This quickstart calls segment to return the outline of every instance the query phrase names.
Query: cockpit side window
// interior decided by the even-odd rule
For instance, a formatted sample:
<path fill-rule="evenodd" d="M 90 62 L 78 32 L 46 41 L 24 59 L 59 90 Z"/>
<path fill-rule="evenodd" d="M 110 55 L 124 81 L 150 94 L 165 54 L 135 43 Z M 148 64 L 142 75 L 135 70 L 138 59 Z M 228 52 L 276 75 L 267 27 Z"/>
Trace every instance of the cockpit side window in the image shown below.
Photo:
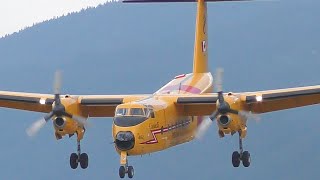
<path fill-rule="evenodd" d="M 124 108 L 121 108 L 117 109 L 117 110 L 115 114 L 115 116 L 123 116 L 127 115 L 128 111 L 128 109 Z"/>
<path fill-rule="evenodd" d="M 155 118 L 155 115 L 153 109 L 151 109 L 149 110 L 150 116 L 151 118 Z"/>
<path fill-rule="evenodd" d="M 130 113 L 130 115 L 135 116 L 145 116 L 144 112 L 142 108 L 131 108 Z"/>
<path fill-rule="evenodd" d="M 146 117 L 149 117 L 150 113 L 149 109 L 148 108 L 144 108 L 144 112 Z"/>
<path fill-rule="evenodd" d="M 144 108 L 144 110 L 146 117 L 155 118 L 154 112 L 153 109 L 149 108 Z"/>

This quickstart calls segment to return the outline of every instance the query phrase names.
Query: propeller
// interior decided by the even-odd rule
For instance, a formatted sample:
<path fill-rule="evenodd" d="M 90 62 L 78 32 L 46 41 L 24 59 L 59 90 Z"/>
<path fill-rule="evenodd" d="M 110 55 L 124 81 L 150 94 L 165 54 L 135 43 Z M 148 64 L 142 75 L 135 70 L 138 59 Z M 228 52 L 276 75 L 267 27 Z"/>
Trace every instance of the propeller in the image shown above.
<path fill-rule="evenodd" d="M 246 121 L 249 119 L 254 119 L 258 121 L 261 118 L 257 115 L 252 113 L 253 112 L 244 111 L 240 111 L 232 109 L 230 107 L 229 103 L 225 101 L 223 94 L 222 81 L 223 74 L 224 70 L 222 68 L 218 68 L 216 71 L 215 75 L 214 86 L 216 87 L 218 96 L 217 105 L 217 111 L 215 112 L 210 116 L 209 117 L 212 121 L 216 119 L 219 114 L 224 114 L 228 113 L 235 114 L 240 116 L 242 120 Z"/>
<path fill-rule="evenodd" d="M 227 114 L 225 113 L 239 114 L 239 112 L 237 110 L 231 109 L 229 104 L 225 100 L 223 94 L 222 82 L 222 78 L 224 70 L 222 68 L 218 68 L 216 71 L 215 75 L 214 86 L 216 87 L 218 96 L 217 105 L 217 111 L 215 112 L 209 117 L 212 121 L 216 119 L 219 114 Z"/>
<path fill-rule="evenodd" d="M 207 117 L 204 118 L 199 127 L 197 131 L 196 136 L 198 139 L 202 139 L 202 138 L 218 115 L 221 114 L 229 112 L 233 112 L 235 111 L 230 109 L 230 105 L 224 100 L 222 86 L 222 78 L 224 70 L 222 68 L 218 68 L 215 73 L 214 76 L 214 82 L 213 80 L 214 86 L 218 94 L 217 107 L 218 107 L 216 112 L 214 112 L 211 116 Z"/>
<path fill-rule="evenodd" d="M 199 127 L 196 136 L 200 140 L 204 135 L 215 119 L 221 114 L 225 114 L 229 113 L 239 115 L 241 120 L 245 122 L 249 119 L 253 119 L 257 121 L 261 118 L 257 115 L 247 111 L 241 111 L 235 110 L 231 108 L 228 102 L 226 102 L 223 93 L 223 85 L 222 87 L 223 82 L 222 79 L 224 71 L 222 68 L 218 68 L 215 73 L 214 75 L 214 79 L 213 83 L 218 95 L 218 99 L 216 104 L 217 106 L 217 110 L 208 117 L 205 117 Z"/>
<path fill-rule="evenodd" d="M 61 102 L 60 93 L 62 81 L 62 78 L 61 71 L 56 71 L 54 81 L 53 87 L 54 93 L 54 102 L 53 106 L 52 111 L 39 120 L 35 122 L 28 128 L 26 130 L 27 135 L 33 137 L 31 136 L 35 136 L 44 125 L 51 119 L 55 116 L 58 117 L 62 117 L 64 116 L 72 119 L 83 125 L 87 124 L 86 123 L 86 118 L 85 118 L 71 114 L 67 112 L 66 113 L 65 107 Z"/>
<path fill-rule="evenodd" d="M 211 125 L 212 125 L 213 121 L 208 117 L 205 117 L 199 126 L 196 133 L 196 138 L 202 140 L 202 139 Z"/>
<path fill-rule="evenodd" d="M 245 111 L 239 111 L 239 116 L 240 116 L 242 121 L 247 121 L 249 119 L 256 120 L 254 121 L 258 122 L 262 119 L 261 118 L 258 114 L 251 113 L 253 112 Z"/>

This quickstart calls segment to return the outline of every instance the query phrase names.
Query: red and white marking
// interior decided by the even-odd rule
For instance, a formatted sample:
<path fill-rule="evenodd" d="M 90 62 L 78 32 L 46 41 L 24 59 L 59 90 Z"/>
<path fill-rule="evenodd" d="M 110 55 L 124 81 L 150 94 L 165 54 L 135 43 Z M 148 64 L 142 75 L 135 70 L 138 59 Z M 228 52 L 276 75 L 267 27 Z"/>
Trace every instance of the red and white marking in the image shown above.
<path fill-rule="evenodd" d="M 182 78 L 186 76 L 186 74 L 183 74 L 175 76 L 174 80 L 175 79 L 177 79 Z"/>
<path fill-rule="evenodd" d="M 206 41 L 202 41 L 202 52 L 206 52 L 207 48 L 207 46 Z"/>
<path fill-rule="evenodd" d="M 182 123 L 175 125 L 165 128 L 162 129 L 162 128 L 154 130 L 151 131 L 151 133 L 153 137 L 151 140 L 145 142 L 139 143 L 142 144 L 154 144 L 158 143 L 158 140 L 156 135 L 158 134 L 167 132 L 178 128 L 183 127 L 190 124 L 191 122 L 191 120 L 187 120 L 189 121 L 186 121 Z"/>

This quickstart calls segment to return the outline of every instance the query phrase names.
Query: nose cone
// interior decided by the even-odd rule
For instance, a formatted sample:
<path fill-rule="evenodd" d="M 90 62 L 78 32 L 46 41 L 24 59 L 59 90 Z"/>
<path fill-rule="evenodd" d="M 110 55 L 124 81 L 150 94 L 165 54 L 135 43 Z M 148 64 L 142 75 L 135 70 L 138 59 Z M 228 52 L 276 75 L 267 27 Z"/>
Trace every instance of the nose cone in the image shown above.
<path fill-rule="evenodd" d="M 123 132 L 122 131 L 117 133 L 115 143 L 117 148 L 120 150 L 126 151 L 131 149 L 133 148 L 135 143 L 135 139 L 133 133 L 129 131 Z"/>

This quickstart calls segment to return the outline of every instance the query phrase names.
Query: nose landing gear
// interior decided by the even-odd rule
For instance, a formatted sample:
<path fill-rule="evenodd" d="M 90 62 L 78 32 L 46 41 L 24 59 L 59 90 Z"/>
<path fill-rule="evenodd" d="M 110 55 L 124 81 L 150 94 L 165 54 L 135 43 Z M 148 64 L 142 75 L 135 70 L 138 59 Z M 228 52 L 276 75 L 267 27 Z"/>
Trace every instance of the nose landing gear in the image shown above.
<path fill-rule="evenodd" d="M 123 151 L 121 152 L 120 163 L 121 165 L 119 169 L 119 176 L 120 178 L 124 178 L 126 173 L 127 173 L 129 178 L 133 178 L 134 174 L 134 170 L 133 166 L 128 166 L 127 153 Z"/>

